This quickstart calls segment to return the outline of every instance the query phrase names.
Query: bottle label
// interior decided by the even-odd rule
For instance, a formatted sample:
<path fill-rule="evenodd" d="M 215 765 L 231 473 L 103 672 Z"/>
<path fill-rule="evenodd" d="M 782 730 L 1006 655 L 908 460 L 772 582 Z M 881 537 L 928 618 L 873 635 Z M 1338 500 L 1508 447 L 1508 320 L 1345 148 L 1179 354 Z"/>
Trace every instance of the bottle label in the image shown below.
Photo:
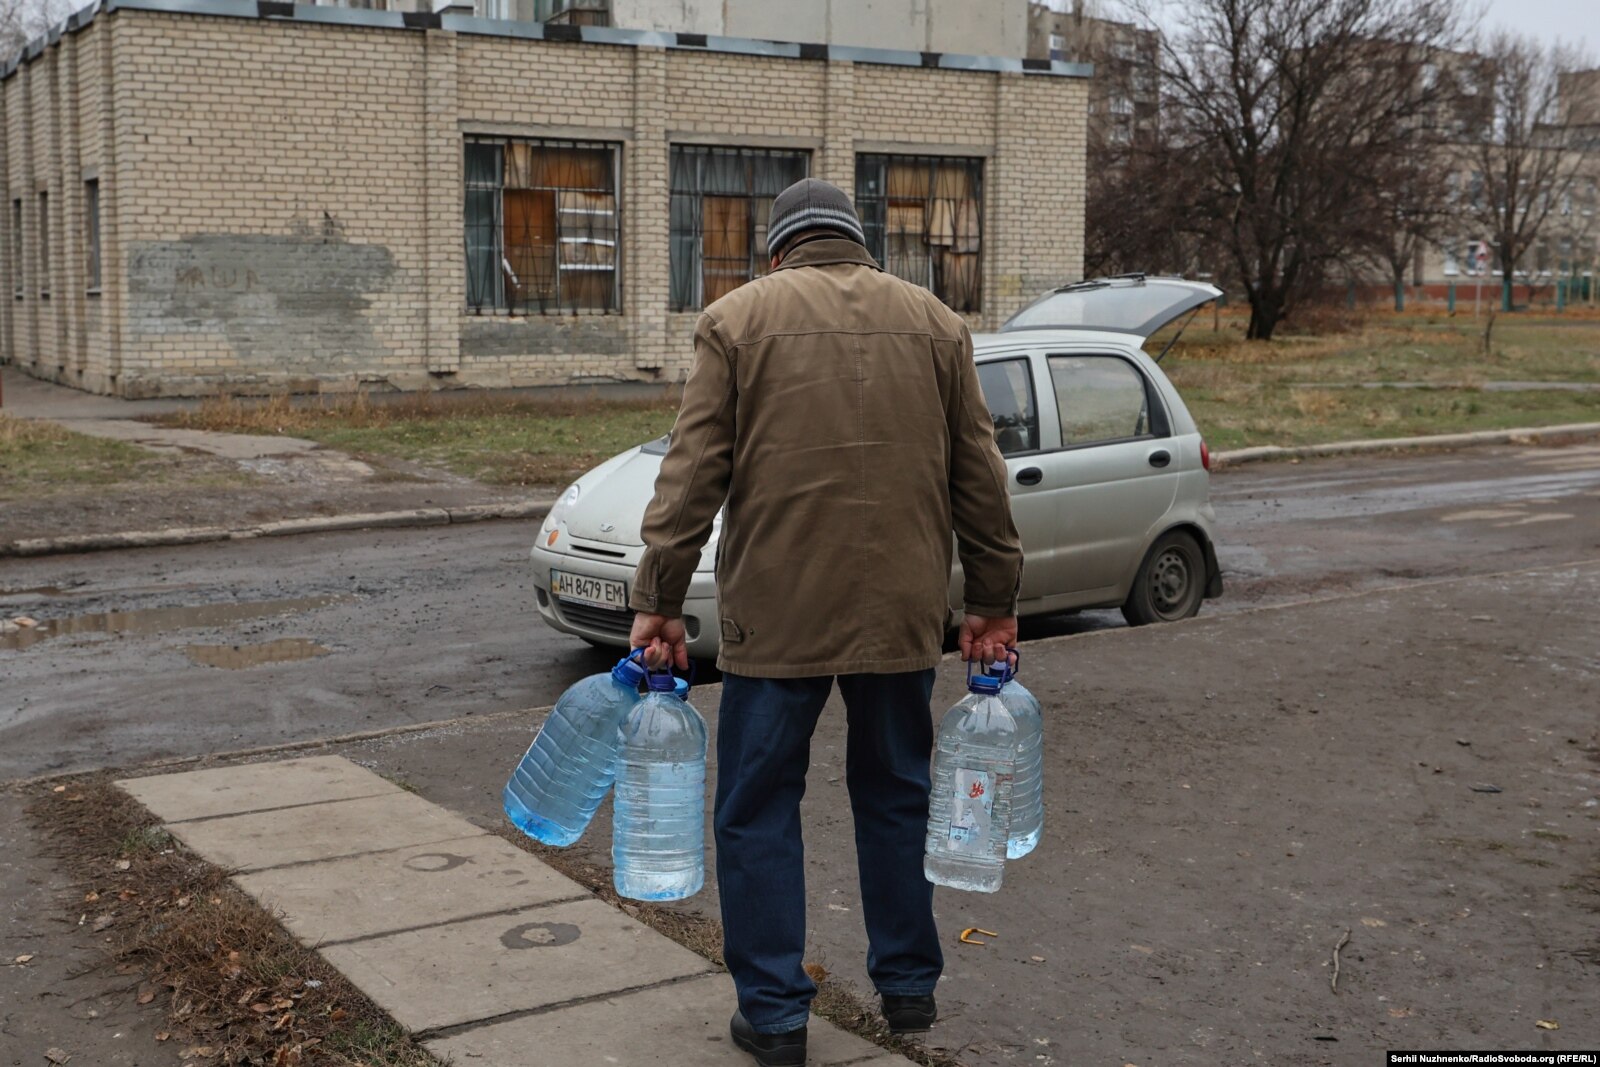
<path fill-rule="evenodd" d="M 948 845 L 952 851 L 981 854 L 988 851 L 995 783 L 993 772 L 958 767 L 955 771 Z"/>

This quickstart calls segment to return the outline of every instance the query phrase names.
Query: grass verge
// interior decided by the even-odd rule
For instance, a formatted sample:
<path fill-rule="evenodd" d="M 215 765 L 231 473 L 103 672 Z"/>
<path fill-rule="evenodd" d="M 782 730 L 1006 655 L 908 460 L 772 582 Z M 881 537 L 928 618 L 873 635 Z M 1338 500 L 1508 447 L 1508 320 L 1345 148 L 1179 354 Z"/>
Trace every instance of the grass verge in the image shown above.
<path fill-rule="evenodd" d="M 1576 309 L 1562 315 L 1498 315 L 1486 346 L 1482 337 L 1487 318 L 1436 311 L 1397 313 L 1332 309 L 1303 324 L 1315 333 L 1285 333 L 1269 342 L 1245 341 L 1242 316 L 1202 314 L 1175 344 L 1163 363 L 1214 450 L 1265 444 L 1290 445 L 1600 421 L 1600 391 L 1483 390 L 1485 382 L 1571 382 L 1600 384 L 1600 316 Z M 363 394 L 312 401 L 215 399 L 194 410 L 161 417 L 164 425 L 217 431 L 302 436 L 360 456 L 396 458 L 437 466 L 492 485 L 559 486 L 600 461 L 669 430 L 676 411 L 676 394 L 664 388 L 657 399 L 612 401 L 592 395 L 550 400 L 483 394 L 420 394 L 374 400 Z M 1172 331 L 1163 331 L 1146 346 L 1153 354 L 1166 345 Z"/>
<path fill-rule="evenodd" d="M 1324 317 L 1314 335 L 1286 334 L 1268 342 L 1244 340 L 1242 320 L 1202 315 L 1173 347 L 1162 363 L 1213 449 L 1270 445 L 1295 445 L 1600 421 L 1600 391 L 1483 390 L 1486 382 L 1551 382 L 1600 383 L 1600 317 L 1499 315 L 1486 348 L 1483 341 L 1484 318 L 1440 313 L 1371 313 L 1351 317 Z M 1172 334 L 1167 330 L 1145 346 L 1158 353 Z"/>
<path fill-rule="evenodd" d="M 498 827 L 494 832 L 590 890 L 600 898 L 721 967 L 722 930 L 718 922 L 660 906 L 623 899 L 614 892 L 610 868 L 588 862 L 570 851 L 543 846 L 510 827 Z M 874 1002 L 862 996 L 851 984 L 833 978 L 820 962 L 806 962 L 805 968 L 819 990 L 812 1004 L 813 1013 L 848 1032 L 904 1056 L 923 1067 L 961 1067 L 960 1061 L 948 1052 L 890 1033 Z"/>
<path fill-rule="evenodd" d="M 442 398 L 423 393 L 375 402 L 363 394 L 298 403 L 279 396 L 257 404 L 229 397 L 208 400 L 198 409 L 159 417 L 161 425 L 235 433 L 280 434 L 312 439 L 330 447 L 360 455 L 392 457 L 441 467 L 484 483 L 510 486 L 561 485 L 616 453 L 656 437 L 670 429 L 677 410 L 677 397 L 664 389 L 659 398 L 617 401 L 580 397 L 553 400 L 487 395 Z"/>
<path fill-rule="evenodd" d="M 227 476 L 207 465 L 197 465 L 184 457 L 161 455 L 130 444 L 75 433 L 52 423 L 18 418 L 0 412 L 0 500 L 36 499 L 41 496 L 114 486 L 125 487 L 184 484 L 237 484 L 250 479 L 243 472 Z"/>
<path fill-rule="evenodd" d="M 172 1043 L 172 1058 L 186 1063 L 272 1067 L 438 1067 L 439 1061 L 411 1040 L 408 1034 L 317 954 L 299 945 L 272 916 L 229 882 L 226 872 L 199 859 L 170 837 L 151 814 L 103 777 L 96 776 L 40 789 L 28 812 L 51 840 L 53 854 L 83 891 L 83 904 L 69 918 L 112 940 L 106 966 L 140 981 L 139 1003 L 165 1002 L 170 1027 L 157 1033 L 157 1041 Z"/>
<path fill-rule="evenodd" d="M 1579 393 L 1546 391 L 1487 392 L 1464 389 L 1427 389 L 1291 388 L 1280 386 L 1182 389 L 1184 400 L 1211 448 L 1217 450 L 1264 445 L 1293 446 L 1355 440 L 1395 438 L 1593 422 L 1600 422 L 1600 392 Z"/>

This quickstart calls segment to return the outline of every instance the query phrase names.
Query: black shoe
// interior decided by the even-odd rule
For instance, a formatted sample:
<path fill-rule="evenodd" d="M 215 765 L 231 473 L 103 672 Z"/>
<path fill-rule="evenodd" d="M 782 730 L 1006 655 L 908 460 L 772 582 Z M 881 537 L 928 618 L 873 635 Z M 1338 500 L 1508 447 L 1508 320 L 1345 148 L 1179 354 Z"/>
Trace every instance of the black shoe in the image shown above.
<path fill-rule="evenodd" d="M 898 996 L 883 994 L 881 998 L 883 1015 L 893 1034 L 921 1033 L 929 1030 L 937 1019 L 937 1007 L 933 994 L 917 996 Z"/>
<path fill-rule="evenodd" d="M 730 1034 L 735 1045 L 753 1056 L 762 1067 L 803 1067 L 806 1062 L 807 1030 L 804 1026 L 796 1030 L 778 1034 L 764 1034 L 756 1032 L 740 1011 L 736 1011 L 730 1022 Z"/>

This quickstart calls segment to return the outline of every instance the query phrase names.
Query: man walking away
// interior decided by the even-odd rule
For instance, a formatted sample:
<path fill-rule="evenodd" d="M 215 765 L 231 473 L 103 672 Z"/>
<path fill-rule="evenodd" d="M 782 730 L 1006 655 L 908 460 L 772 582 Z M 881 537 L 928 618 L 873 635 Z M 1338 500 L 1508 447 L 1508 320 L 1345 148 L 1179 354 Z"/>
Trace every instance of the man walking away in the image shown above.
<path fill-rule="evenodd" d="M 632 588 L 633 647 L 648 647 L 652 662 L 688 665 L 682 601 L 717 512 L 726 504 L 717 575 L 722 672 L 714 826 L 726 959 L 739 995 L 731 1037 L 765 1067 L 803 1065 L 813 984 L 802 969 L 806 916 L 800 806 L 814 727 L 836 679 L 848 711 L 847 785 L 853 812 L 869 971 L 894 1032 L 926 1030 L 937 1016 L 933 994 L 943 963 L 923 862 L 933 729 L 928 701 L 947 623 L 952 529 L 965 573 L 963 656 L 993 662 L 1016 639 L 1015 602 L 1022 559 L 990 416 L 979 388 L 967 326 L 928 291 L 883 273 L 866 250 L 860 222 L 846 194 L 826 182 L 806 178 L 775 199 L 768 229 L 773 271 L 713 303 L 698 320 L 693 367 L 642 530 L 646 546 Z"/>

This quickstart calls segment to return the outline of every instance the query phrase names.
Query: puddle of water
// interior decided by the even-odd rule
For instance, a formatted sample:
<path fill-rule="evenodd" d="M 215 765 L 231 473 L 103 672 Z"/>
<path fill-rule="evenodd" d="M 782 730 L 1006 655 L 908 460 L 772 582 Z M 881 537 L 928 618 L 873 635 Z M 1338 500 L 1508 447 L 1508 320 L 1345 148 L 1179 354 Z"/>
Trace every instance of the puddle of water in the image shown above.
<path fill-rule="evenodd" d="M 180 629 L 219 627 L 247 620 L 312 610 L 352 599 L 345 595 L 253 602 L 230 602 L 85 614 L 55 619 L 39 619 L 35 626 L 0 634 L 0 650 L 22 650 L 54 637 L 104 633 L 147 635 Z"/>
<path fill-rule="evenodd" d="M 185 651 L 191 660 L 198 664 L 223 669 L 235 670 L 275 663 L 309 659 L 329 654 L 332 649 L 305 638 L 287 638 L 249 645 L 187 645 Z"/>

